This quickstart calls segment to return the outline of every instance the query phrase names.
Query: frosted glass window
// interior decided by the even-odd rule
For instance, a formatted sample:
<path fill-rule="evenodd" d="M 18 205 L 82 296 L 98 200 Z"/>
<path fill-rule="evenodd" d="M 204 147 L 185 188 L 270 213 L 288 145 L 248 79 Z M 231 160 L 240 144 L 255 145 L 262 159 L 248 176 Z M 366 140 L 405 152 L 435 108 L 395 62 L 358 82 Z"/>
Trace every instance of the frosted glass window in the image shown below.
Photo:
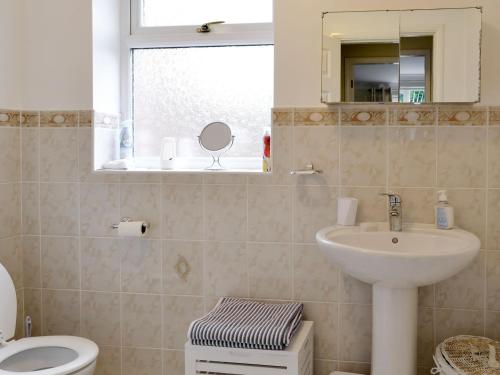
<path fill-rule="evenodd" d="M 143 5 L 142 24 L 147 27 L 164 26 L 199 25 L 211 21 L 223 20 L 227 23 L 233 24 L 244 23 L 272 23 L 272 0 L 181 0 L 143 0 Z"/>
<path fill-rule="evenodd" d="M 134 152 L 136 157 L 159 157 L 161 137 L 174 137 L 177 141 L 177 156 L 188 157 L 208 156 L 200 147 L 197 137 L 206 124 L 217 121 L 225 122 L 230 126 L 235 137 L 234 146 L 227 155 L 234 157 L 256 157 L 262 154 L 262 137 L 265 128 L 270 126 L 273 101 L 273 46 L 263 45 L 259 46 L 240 46 L 173 48 L 133 49 L 133 86 Z"/>

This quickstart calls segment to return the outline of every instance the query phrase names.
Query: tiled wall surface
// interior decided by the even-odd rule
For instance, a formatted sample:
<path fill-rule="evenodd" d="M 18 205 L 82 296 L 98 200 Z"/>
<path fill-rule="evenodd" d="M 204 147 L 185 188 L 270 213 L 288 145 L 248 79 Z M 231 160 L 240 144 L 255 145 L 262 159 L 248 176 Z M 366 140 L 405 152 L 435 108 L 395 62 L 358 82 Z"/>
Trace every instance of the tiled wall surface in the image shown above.
<path fill-rule="evenodd" d="M 101 349 L 98 374 L 181 374 L 183 370 L 183 347 L 188 323 L 211 308 L 218 297 L 228 295 L 273 300 L 303 300 L 307 319 L 316 320 L 315 344 L 316 374 L 326 375 L 333 369 L 368 373 L 371 337 L 371 287 L 342 274 L 321 255 L 314 241 L 315 231 L 336 222 L 336 198 L 342 194 L 360 198 L 359 220 L 386 221 L 386 200 L 377 194 L 390 190 L 402 194 L 406 221 L 432 223 L 436 189 L 446 188 L 456 209 L 456 224 L 479 235 L 484 250 L 469 268 L 449 280 L 420 290 L 419 339 L 419 367 L 422 373 L 431 366 L 433 345 L 452 334 L 485 334 L 500 340 L 500 108 L 462 107 L 340 107 L 324 109 L 275 109 L 274 114 L 273 145 L 275 173 L 271 176 L 140 174 L 105 175 L 91 173 L 92 117 L 88 112 L 26 113 L 22 126 L 2 127 L 0 131 L 21 142 L 21 186 L 10 163 L 0 166 L 1 189 L 0 236 L 13 239 L 22 230 L 23 266 L 10 267 L 24 295 L 24 312 L 34 318 L 35 334 L 74 334 L 95 339 Z M 109 227 L 123 216 L 145 219 L 152 223 L 151 237 L 144 239 L 122 239 Z M 289 171 L 311 162 L 325 173 L 317 176 L 289 176 Z M 0 133 L 2 160 L 17 160 L 15 147 Z M 22 199 L 22 226 L 15 223 L 20 211 L 13 202 Z"/>
<path fill-rule="evenodd" d="M 22 252 L 21 237 L 21 182 L 20 126 L 21 120 L 19 112 L 10 110 L 0 110 L 0 231 L 0 262 L 8 271 L 11 275 L 17 291 L 18 297 L 18 307 L 22 312 L 23 302 Z M 22 313 L 19 317 L 16 329 L 16 336 L 22 336 Z"/>

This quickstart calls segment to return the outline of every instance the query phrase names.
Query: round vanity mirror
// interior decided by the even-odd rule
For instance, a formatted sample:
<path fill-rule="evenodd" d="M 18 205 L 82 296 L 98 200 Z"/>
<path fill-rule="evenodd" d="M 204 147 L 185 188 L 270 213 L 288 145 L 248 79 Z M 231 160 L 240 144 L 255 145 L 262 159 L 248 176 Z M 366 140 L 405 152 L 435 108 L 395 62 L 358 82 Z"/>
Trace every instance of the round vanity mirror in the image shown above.
<path fill-rule="evenodd" d="M 221 155 L 232 147 L 235 138 L 232 134 L 230 127 L 226 124 L 222 122 L 213 122 L 204 127 L 201 133 L 198 137 L 200 145 L 203 149 L 209 152 L 213 159 L 212 164 L 205 169 L 213 169 L 211 170 L 223 169 L 219 160 Z"/>

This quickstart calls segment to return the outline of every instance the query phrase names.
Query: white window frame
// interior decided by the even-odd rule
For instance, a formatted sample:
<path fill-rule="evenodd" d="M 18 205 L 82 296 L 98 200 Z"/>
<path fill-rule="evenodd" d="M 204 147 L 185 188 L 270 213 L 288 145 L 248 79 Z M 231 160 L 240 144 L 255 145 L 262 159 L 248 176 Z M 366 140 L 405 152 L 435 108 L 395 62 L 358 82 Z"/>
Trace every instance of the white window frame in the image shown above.
<path fill-rule="evenodd" d="M 123 120 L 132 118 L 133 109 L 132 68 L 132 50 L 143 48 L 161 48 L 211 46 L 252 45 L 274 45 L 274 32 L 273 23 L 225 24 L 214 25 L 210 33 L 198 33 L 195 29 L 201 25 L 156 27 L 145 27 L 141 23 L 142 0 L 121 0 L 121 21 L 121 110 Z M 217 21 L 208 18 L 206 22 Z"/>

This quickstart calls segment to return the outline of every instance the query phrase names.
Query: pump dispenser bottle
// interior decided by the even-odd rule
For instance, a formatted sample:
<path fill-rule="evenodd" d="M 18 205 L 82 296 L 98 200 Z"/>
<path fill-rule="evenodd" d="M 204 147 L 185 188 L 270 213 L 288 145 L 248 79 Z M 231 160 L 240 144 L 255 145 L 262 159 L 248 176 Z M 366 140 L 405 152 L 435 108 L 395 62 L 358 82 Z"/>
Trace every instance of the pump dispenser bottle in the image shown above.
<path fill-rule="evenodd" d="M 454 225 L 454 208 L 448 204 L 447 194 L 446 190 L 442 190 L 437 192 L 437 203 L 435 207 L 435 218 L 436 228 L 441 229 L 452 229 Z"/>

